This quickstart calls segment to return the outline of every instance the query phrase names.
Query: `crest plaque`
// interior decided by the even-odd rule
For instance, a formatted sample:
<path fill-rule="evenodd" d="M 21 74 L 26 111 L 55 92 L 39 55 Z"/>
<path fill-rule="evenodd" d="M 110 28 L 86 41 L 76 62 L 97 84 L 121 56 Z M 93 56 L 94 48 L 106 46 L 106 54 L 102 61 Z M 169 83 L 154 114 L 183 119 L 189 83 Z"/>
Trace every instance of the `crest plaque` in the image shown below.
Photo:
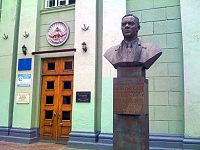
<path fill-rule="evenodd" d="M 55 46 L 60 46 L 64 44 L 67 40 L 69 36 L 69 28 L 65 23 L 59 21 L 52 23 L 50 26 L 46 35 L 47 40 L 50 45 Z"/>

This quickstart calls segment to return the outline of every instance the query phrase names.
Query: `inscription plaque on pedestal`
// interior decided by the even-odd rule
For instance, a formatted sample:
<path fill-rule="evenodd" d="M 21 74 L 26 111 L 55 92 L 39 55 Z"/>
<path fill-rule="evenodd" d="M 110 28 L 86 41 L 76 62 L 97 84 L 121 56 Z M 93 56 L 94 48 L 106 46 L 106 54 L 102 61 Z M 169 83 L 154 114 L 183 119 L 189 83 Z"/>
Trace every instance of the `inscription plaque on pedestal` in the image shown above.
<path fill-rule="evenodd" d="M 148 82 L 146 79 L 142 78 L 114 78 L 114 114 L 128 114 L 141 115 L 148 114 L 148 105 L 147 82 Z"/>

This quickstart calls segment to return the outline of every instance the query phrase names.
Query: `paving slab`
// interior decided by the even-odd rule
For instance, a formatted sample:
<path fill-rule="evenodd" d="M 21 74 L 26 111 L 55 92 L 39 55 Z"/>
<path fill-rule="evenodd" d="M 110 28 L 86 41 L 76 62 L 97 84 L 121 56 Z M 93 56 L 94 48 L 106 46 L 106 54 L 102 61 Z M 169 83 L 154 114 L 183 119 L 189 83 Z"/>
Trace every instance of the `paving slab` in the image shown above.
<path fill-rule="evenodd" d="M 0 150 L 88 150 L 86 149 L 81 149 L 71 148 L 66 145 L 59 144 L 49 143 L 44 143 L 40 142 L 36 143 L 28 144 L 15 143 L 11 142 L 0 141 Z"/>

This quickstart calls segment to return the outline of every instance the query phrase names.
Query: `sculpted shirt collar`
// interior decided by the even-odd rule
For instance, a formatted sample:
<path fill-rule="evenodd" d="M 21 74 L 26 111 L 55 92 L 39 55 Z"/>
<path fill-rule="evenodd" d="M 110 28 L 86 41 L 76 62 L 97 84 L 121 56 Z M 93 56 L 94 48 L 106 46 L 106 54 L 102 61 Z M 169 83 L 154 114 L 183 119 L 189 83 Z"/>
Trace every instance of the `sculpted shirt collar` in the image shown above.
<path fill-rule="evenodd" d="M 121 57 L 125 58 L 125 56 L 130 57 L 132 63 L 132 61 L 139 61 L 142 49 L 141 42 L 139 39 L 140 38 L 137 38 L 133 40 L 129 42 L 128 42 L 124 40 L 121 42 L 119 46 L 115 51 L 117 51 L 118 58 L 119 57 Z"/>
<path fill-rule="evenodd" d="M 125 48 L 131 48 L 132 49 L 137 46 L 141 46 L 141 40 L 140 42 L 139 38 L 137 38 L 129 42 L 124 40 L 121 42 L 118 48 L 118 49 L 115 50 L 118 51 L 119 51 Z"/>

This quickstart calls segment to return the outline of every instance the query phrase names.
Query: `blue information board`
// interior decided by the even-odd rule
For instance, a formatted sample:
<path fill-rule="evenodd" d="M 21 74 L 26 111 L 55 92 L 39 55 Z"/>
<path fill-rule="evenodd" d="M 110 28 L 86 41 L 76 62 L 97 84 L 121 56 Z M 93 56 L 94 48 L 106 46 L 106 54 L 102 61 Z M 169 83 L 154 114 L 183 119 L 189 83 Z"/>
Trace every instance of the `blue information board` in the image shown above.
<path fill-rule="evenodd" d="M 31 70 L 32 60 L 32 58 L 25 58 L 23 59 L 19 59 L 18 62 L 18 71 Z"/>

